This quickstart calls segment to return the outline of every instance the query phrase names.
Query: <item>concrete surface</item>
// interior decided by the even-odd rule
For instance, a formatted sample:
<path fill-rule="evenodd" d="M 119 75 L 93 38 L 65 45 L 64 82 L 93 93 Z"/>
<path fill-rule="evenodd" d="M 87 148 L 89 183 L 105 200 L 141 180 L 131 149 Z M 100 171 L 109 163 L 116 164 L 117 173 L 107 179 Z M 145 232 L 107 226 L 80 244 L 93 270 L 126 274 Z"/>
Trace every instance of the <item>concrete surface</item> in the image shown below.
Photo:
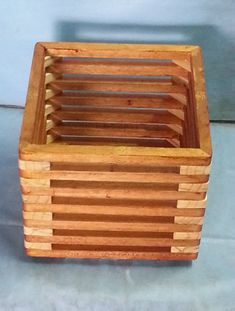
<path fill-rule="evenodd" d="M 0 310 L 41 310 L 81 310 L 104 311 L 121 310 L 198 311 L 235 311 L 235 305 L 235 184 L 235 163 L 234 159 L 235 145 L 235 125 L 212 125 L 212 131 L 214 154 L 207 208 L 199 259 L 193 263 L 175 262 L 160 262 L 93 260 L 45 259 L 35 259 L 27 258 L 23 252 L 23 238 L 21 212 L 21 204 L 17 172 L 17 149 L 19 130 L 22 114 L 22 110 L 0 108 Z"/>

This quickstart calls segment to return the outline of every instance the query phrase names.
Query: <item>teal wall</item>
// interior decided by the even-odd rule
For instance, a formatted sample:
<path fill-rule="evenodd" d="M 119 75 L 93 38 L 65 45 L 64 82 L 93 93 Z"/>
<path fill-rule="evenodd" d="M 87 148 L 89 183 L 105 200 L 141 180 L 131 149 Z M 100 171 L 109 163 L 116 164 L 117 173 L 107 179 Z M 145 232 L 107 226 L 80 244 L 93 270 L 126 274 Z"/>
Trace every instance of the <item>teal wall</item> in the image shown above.
<path fill-rule="evenodd" d="M 235 119 L 235 55 L 234 51 L 235 41 L 235 0 L 216 0 L 212 1 L 206 0 L 167 0 L 163 1 L 153 0 L 121 0 L 117 1 L 107 0 L 92 1 L 72 0 L 43 0 L 39 1 L 27 0 L 0 0 L 0 65 L 1 70 L 0 79 L 0 105 L 24 105 L 33 48 L 36 41 L 91 41 L 114 42 L 161 43 L 197 44 L 202 46 L 204 58 L 211 119 Z"/>

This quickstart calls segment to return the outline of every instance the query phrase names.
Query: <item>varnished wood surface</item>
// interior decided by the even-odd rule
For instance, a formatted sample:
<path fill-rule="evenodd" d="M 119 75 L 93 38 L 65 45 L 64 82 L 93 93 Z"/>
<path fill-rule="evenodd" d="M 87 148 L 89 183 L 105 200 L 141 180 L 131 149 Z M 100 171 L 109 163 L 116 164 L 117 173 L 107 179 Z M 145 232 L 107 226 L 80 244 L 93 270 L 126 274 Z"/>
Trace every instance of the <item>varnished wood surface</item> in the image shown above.
<path fill-rule="evenodd" d="M 206 97 L 200 48 L 193 46 L 178 46 L 74 43 L 40 43 L 36 46 L 32 67 L 25 113 L 22 127 L 19 150 L 19 170 L 23 204 L 24 234 L 26 252 L 29 256 L 42 257 L 61 257 L 160 260 L 192 260 L 197 259 L 205 210 L 211 159 L 211 148 Z"/>

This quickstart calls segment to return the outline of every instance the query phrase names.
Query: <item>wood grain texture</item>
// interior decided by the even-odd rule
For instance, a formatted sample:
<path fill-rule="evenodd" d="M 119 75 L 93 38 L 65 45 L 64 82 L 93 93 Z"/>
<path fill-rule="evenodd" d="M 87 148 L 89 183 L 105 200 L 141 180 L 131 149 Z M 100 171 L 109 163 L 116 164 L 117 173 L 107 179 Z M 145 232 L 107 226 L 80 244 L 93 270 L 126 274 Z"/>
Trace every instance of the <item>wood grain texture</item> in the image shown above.
<path fill-rule="evenodd" d="M 34 257 L 42 257 L 65 258 L 71 258 L 94 259 L 106 259 L 139 260 L 170 260 L 179 261 L 187 260 L 189 261 L 197 259 L 197 253 L 177 253 L 149 252 L 113 251 L 86 251 L 80 250 L 82 251 L 60 250 L 55 250 L 49 251 L 51 250 L 30 249 L 26 249 L 26 255 Z"/>
<path fill-rule="evenodd" d="M 129 201 L 129 205 L 94 205 L 96 204 L 89 205 L 87 201 L 87 204 L 61 204 L 63 203 L 57 204 L 55 203 L 51 204 L 29 203 L 30 204 L 25 203 L 23 207 L 24 211 L 31 212 L 47 212 L 69 214 L 73 214 L 102 215 L 116 215 L 139 216 L 147 216 L 151 217 L 158 216 L 196 216 L 194 217 L 204 216 L 204 209 L 192 208 L 188 209 L 178 208 L 172 207 L 169 202 L 168 205 L 159 203 L 160 204 L 155 203 L 153 206 L 149 206 L 147 202 L 142 203 L 141 206 L 136 207 L 136 203 L 132 206 Z"/>
<path fill-rule="evenodd" d="M 211 160 L 211 147 L 205 87 L 200 49 L 195 46 L 68 43 L 38 43 L 35 48 L 19 147 L 19 170 L 23 207 L 24 237 L 26 255 L 35 257 L 127 259 L 137 260 L 193 260 L 197 258 L 204 218 Z"/>
<path fill-rule="evenodd" d="M 26 241 L 24 242 L 25 244 L 25 248 L 28 249 L 43 250 L 51 250 L 52 248 L 50 243 L 44 243 L 30 242 Z"/>
<path fill-rule="evenodd" d="M 177 247 L 173 246 L 172 248 L 171 246 L 171 253 L 198 253 L 198 248 L 199 250 L 198 246 L 184 247 L 186 246 Z"/>
<path fill-rule="evenodd" d="M 51 229 L 45 229 L 31 228 L 24 226 L 24 235 L 33 236 L 45 236 L 47 237 L 52 236 L 53 232 L 53 230 Z"/>
<path fill-rule="evenodd" d="M 181 240 L 154 238 L 136 238 L 132 237 L 128 238 L 124 237 L 102 237 L 66 236 L 47 236 L 43 235 L 43 236 L 37 235 L 39 236 L 33 235 L 35 236 L 26 236 L 25 238 L 27 242 L 34 243 L 48 243 L 64 245 L 64 244 L 77 245 L 85 245 L 90 246 L 92 245 L 97 246 L 97 245 L 109 247 L 110 246 L 129 246 L 129 247 L 133 246 L 142 247 L 146 246 L 151 247 L 167 247 L 171 246 L 180 247 L 186 247 L 189 245 L 193 247 L 192 245 L 196 246 L 199 244 L 199 240 L 189 241 L 191 240 Z"/>
<path fill-rule="evenodd" d="M 46 161 L 47 162 L 30 161 L 24 161 L 20 159 L 19 160 L 19 169 L 25 171 L 40 171 L 50 170 L 50 162 Z"/>

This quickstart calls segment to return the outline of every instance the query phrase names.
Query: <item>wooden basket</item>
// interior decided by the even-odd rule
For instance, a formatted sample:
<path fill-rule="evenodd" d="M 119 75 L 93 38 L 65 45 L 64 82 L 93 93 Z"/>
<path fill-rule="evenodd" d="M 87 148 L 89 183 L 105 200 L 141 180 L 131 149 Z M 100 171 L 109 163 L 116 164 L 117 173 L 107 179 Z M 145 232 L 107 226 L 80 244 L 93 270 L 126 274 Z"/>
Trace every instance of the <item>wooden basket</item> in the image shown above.
<path fill-rule="evenodd" d="M 20 142 L 19 162 L 23 207 L 25 244 L 26 252 L 29 256 L 129 259 L 180 260 L 192 260 L 197 258 L 205 209 L 206 196 L 211 158 L 211 147 L 206 96 L 200 48 L 196 46 L 65 43 L 38 43 L 35 48 Z"/>

